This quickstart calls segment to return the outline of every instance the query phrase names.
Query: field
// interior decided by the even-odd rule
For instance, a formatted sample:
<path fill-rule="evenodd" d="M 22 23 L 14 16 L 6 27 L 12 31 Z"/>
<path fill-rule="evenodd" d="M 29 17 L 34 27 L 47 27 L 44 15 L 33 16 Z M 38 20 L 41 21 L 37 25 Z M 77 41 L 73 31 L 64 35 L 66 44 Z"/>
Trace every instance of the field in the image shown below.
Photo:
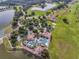
<path fill-rule="evenodd" d="M 55 29 L 52 33 L 53 39 L 52 38 L 52 43 L 50 43 L 50 45 L 49 50 L 51 59 L 79 59 L 79 38 L 78 40 L 79 36 L 79 17 L 78 19 L 79 15 L 79 11 L 78 13 L 79 9 L 79 6 L 78 8 L 79 4 L 78 5 L 77 3 L 73 5 L 69 8 L 67 8 L 63 10 L 57 11 L 57 13 L 55 13 L 60 15 L 57 17 L 57 23 L 55 24 L 57 24 Z M 66 24 L 61 20 L 64 18 L 68 19 L 69 23 L 70 24 Z"/>

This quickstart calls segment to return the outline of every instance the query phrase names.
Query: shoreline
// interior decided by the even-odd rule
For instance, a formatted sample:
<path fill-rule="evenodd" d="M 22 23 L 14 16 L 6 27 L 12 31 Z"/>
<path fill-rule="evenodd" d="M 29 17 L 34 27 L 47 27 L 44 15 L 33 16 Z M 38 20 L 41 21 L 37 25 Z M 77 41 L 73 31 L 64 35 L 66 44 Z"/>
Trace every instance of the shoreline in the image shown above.
<path fill-rule="evenodd" d="M 3 37 L 1 37 L 0 40 L 0 45 L 3 44 Z"/>
<path fill-rule="evenodd" d="M 12 27 L 9 25 L 8 26 L 3 29 L 2 28 L 3 34 L 0 38 L 0 45 L 3 44 L 3 38 L 7 35 L 5 34 L 9 34 L 5 31 L 9 29 L 8 28 Z"/>

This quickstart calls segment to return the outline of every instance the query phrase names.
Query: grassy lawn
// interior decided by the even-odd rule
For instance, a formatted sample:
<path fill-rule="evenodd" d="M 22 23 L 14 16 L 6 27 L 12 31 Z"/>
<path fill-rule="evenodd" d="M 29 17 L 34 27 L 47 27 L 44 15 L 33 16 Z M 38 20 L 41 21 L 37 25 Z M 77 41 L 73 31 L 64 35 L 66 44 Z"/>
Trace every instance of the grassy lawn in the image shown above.
<path fill-rule="evenodd" d="M 51 12 L 51 9 L 47 11 L 36 11 L 38 10 L 32 12 L 35 12 L 35 15 L 40 16 L 47 14 L 45 13 L 47 12 Z M 30 14 L 31 14 L 32 11 L 30 7 L 27 11 L 29 15 Z"/>
<path fill-rule="evenodd" d="M 5 31 L 5 35 L 6 34 L 10 33 L 14 30 L 10 27 L 12 26 L 7 26 L 4 31 Z"/>
<path fill-rule="evenodd" d="M 70 9 L 66 10 L 61 10 L 57 12 L 59 15 L 57 22 L 56 28 L 55 29 L 52 33 L 53 39 L 52 38 L 52 43 L 50 45 L 49 50 L 51 58 L 52 59 L 79 59 L 79 38 L 78 40 L 79 36 L 79 22 L 76 22 L 76 20 L 78 20 L 76 16 L 75 11 L 78 11 L 76 10 L 77 4 L 73 5 L 72 5 L 71 9 L 70 7 L 71 12 L 67 11 Z M 71 24 L 65 24 L 62 20 L 64 17 L 67 18 L 70 23 Z"/>
<path fill-rule="evenodd" d="M 12 47 L 12 46 L 9 40 L 7 40 L 9 39 L 5 37 L 4 39 L 3 37 L 3 44 L 6 49 L 6 51 L 10 50 Z"/>
<path fill-rule="evenodd" d="M 35 14 L 39 16 L 44 15 L 46 15 L 47 12 L 51 12 L 51 9 L 47 11 L 35 11 Z"/>

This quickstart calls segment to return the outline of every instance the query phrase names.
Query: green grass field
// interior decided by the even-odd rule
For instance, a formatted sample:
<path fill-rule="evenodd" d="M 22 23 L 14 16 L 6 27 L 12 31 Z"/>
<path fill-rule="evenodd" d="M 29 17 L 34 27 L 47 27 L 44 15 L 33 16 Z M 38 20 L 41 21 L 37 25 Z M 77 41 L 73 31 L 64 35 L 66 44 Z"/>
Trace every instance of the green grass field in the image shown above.
<path fill-rule="evenodd" d="M 47 11 L 36 11 L 38 10 L 32 12 L 35 12 L 36 17 L 37 16 L 41 16 L 46 14 L 46 12 L 51 12 L 51 9 Z M 29 15 L 30 14 L 31 14 L 32 11 L 30 7 L 27 11 Z"/>
<path fill-rule="evenodd" d="M 52 33 L 53 39 L 52 38 L 52 43 L 50 43 L 50 45 L 49 50 L 51 59 L 79 59 L 79 22 L 75 22 L 78 20 L 79 20 L 78 18 L 77 20 L 77 17 L 79 14 L 78 10 L 79 12 L 79 6 L 78 8 L 79 4 L 76 4 L 72 5 L 73 6 L 69 9 L 65 10 L 61 10 L 56 13 L 59 13 L 59 17 L 58 17 L 57 21 L 56 25 L 57 24 L 55 29 Z M 64 17 L 68 19 L 69 23 L 70 24 L 65 24 L 62 20 Z M 71 12 L 68 11 L 71 10 Z"/>

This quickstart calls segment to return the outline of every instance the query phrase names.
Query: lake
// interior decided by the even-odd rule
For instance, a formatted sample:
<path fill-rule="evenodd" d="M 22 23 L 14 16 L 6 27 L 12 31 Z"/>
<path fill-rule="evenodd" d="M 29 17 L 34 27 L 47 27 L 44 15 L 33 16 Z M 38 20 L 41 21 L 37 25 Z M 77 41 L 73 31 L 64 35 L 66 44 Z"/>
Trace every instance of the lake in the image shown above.
<path fill-rule="evenodd" d="M 15 12 L 14 10 L 8 10 L 0 12 L 0 37 L 2 37 L 4 33 L 4 28 L 8 26 L 11 22 L 13 19 Z"/>

